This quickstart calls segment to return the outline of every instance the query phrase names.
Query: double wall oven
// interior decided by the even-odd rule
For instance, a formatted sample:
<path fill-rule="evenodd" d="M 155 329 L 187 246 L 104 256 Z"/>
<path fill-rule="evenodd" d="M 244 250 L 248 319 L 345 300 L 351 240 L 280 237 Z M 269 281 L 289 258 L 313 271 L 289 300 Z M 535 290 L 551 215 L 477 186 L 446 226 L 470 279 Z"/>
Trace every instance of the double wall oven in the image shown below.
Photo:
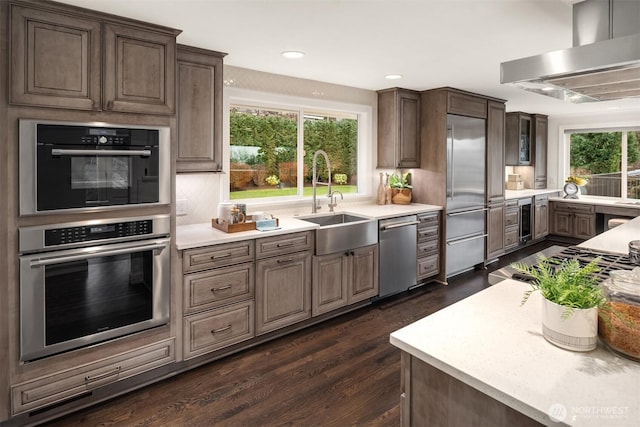
<path fill-rule="evenodd" d="M 170 158 L 169 129 L 161 127 L 127 127 L 94 123 L 86 124 L 20 120 L 20 212 L 22 216 L 36 215 L 44 225 L 20 227 L 19 234 L 20 302 L 20 352 L 22 361 L 30 361 L 163 325 L 170 321 L 170 218 L 168 214 L 144 215 L 144 206 L 170 204 Z M 140 207 L 141 216 L 117 217 L 111 212 L 123 207 Z M 70 213 L 71 222 L 51 223 L 46 221 L 46 214 Z"/>

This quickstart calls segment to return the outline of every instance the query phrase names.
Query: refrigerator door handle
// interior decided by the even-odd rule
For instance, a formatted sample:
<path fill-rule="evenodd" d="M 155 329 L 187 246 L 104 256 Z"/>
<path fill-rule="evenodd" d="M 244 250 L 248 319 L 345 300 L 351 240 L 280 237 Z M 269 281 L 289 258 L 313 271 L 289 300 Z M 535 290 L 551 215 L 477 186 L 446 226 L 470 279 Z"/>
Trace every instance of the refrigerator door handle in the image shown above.
<path fill-rule="evenodd" d="M 445 243 L 450 246 L 459 244 L 474 240 L 480 239 L 484 238 L 488 236 L 487 234 L 483 234 L 479 235 L 460 239 L 456 240 L 448 241 Z"/>
<path fill-rule="evenodd" d="M 453 175 L 454 171 L 453 160 L 453 126 L 449 125 L 447 128 L 447 132 L 446 136 L 447 140 L 447 160 L 446 183 L 446 198 L 454 198 L 453 185 Z"/>
<path fill-rule="evenodd" d="M 465 211 L 453 213 L 447 213 L 447 216 L 450 217 L 458 216 L 487 211 L 489 209 L 487 208 L 480 208 L 478 209 L 477 209 Z"/>

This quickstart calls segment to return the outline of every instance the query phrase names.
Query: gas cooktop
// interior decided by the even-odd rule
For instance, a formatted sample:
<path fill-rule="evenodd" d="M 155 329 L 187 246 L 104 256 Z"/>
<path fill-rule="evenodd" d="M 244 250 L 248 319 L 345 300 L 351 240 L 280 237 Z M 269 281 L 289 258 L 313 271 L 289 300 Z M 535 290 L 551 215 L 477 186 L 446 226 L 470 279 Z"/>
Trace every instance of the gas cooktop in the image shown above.
<path fill-rule="evenodd" d="M 615 270 L 631 270 L 638 265 L 632 263 L 626 254 L 596 250 L 584 247 L 574 246 L 567 247 L 553 246 L 542 251 L 519 261 L 528 265 L 533 265 L 541 255 L 553 260 L 576 259 L 583 266 L 595 259 L 598 259 L 597 264 L 600 270 L 594 273 L 601 282 L 609 278 L 609 272 Z M 516 271 L 512 267 L 508 266 L 489 274 L 489 283 L 494 284 L 507 278 L 512 278 L 516 280 L 529 281 L 531 278 Z"/>

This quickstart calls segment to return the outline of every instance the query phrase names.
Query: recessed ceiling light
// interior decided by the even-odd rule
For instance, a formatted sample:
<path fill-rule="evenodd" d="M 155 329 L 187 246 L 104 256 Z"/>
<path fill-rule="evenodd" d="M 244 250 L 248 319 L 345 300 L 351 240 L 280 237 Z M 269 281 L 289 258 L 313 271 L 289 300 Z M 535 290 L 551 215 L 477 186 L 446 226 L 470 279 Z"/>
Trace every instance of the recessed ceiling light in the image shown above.
<path fill-rule="evenodd" d="M 400 74 L 389 74 L 385 76 L 386 79 L 393 80 L 401 79 L 403 76 Z"/>
<path fill-rule="evenodd" d="M 301 51 L 284 51 L 281 53 L 283 57 L 290 59 L 296 59 L 303 58 L 305 55 L 305 53 Z"/>

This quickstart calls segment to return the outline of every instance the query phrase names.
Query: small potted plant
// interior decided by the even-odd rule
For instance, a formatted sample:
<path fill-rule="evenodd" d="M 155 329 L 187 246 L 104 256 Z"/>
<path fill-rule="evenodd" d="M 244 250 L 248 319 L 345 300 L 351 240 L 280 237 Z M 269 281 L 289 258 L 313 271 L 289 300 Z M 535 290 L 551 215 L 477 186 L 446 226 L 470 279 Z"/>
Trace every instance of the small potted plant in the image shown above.
<path fill-rule="evenodd" d="M 521 263 L 515 263 L 511 266 L 523 274 L 531 277 L 531 289 L 525 292 L 521 304 L 525 304 L 533 292 L 539 291 L 543 295 L 542 316 L 542 331 L 545 339 L 555 345 L 572 351 L 591 351 L 597 346 L 598 327 L 598 314 L 599 310 L 607 312 L 611 309 L 607 304 L 607 300 L 602 290 L 598 285 L 598 279 L 592 274 L 598 270 L 598 258 L 583 266 L 575 259 L 559 261 L 540 256 L 536 265 L 531 266 Z"/>
<path fill-rule="evenodd" d="M 265 178 L 265 181 L 268 185 L 276 187 L 280 182 L 280 179 L 275 175 L 270 175 Z"/>
<path fill-rule="evenodd" d="M 411 173 L 407 173 L 399 175 L 395 173 L 389 176 L 389 185 L 392 190 L 392 203 L 397 204 L 410 204 L 412 196 Z"/>

